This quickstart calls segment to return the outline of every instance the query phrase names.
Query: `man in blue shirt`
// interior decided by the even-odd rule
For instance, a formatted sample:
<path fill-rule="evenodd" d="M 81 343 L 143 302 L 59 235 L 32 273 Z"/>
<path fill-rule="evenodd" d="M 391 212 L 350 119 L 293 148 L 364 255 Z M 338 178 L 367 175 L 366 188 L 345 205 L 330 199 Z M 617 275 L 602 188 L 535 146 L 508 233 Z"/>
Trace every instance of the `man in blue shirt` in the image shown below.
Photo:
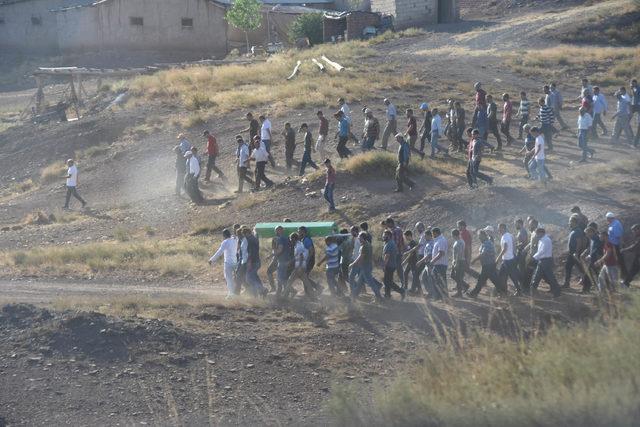
<path fill-rule="evenodd" d="M 338 130 L 334 139 L 338 137 L 337 151 L 341 159 L 342 158 L 348 158 L 352 154 L 350 150 L 346 147 L 346 144 L 349 139 L 350 131 L 350 124 L 342 111 L 338 111 L 334 116 L 338 122 Z"/>
<path fill-rule="evenodd" d="M 621 251 L 622 238 L 624 233 L 623 226 L 619 219 L 617 219 L 614 213 L 608 211 L 606 218 L 609 225 L 608 228 L 608 241 L 614 248 L 620 269 L 621 279 L 625 281 L 627 274 L 626 266 Z"/>
<path fill-rule="evenodd" d="M 397 134 L 395 137 L 399 145 L 398 152 L 398 164 L 396 170 L 396 180 L 397 186 L 395 192 L 403 192 L 403 184 L 407 184 L 411 191 L 415 185 L 415 184 L 412 180 L 408 178 L 408 168 L 410 157 L 410 145 L 407 143 L 402 134 Z"/>
<path fill-rule="evenodd" d="M 498 294 L 506 295 L 506 292 L 498 277 L 496 266 L 496 255 L 494 243 L 489 238 L 484 230 L 479 230 L 479 239 L 481 243 L 480 248 L 479 255 L 474 258 L 471 262 L 472 264 L 480 260 L 481 264 L 481 271 L 474 289 L 468 292 L 468 296 L 475 299 L 489 279 L 493 283 Z"/>

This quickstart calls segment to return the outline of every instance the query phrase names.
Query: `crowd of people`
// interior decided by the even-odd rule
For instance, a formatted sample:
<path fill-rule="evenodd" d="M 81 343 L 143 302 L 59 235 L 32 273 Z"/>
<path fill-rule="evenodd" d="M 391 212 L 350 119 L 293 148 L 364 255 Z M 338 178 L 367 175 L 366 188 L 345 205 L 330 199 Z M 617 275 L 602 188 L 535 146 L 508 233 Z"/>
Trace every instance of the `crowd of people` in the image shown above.
<path fill-rule="evenodd" d="M 517 108 L 508 93 L 501 94 L 502 106 L 501 115 L 495 99 L 483 89 L 482 83 L 478 82 L 474 84 L 475 94 L 473 114 L 470 121 L 461 101 L 450 99 L 442 111 L 424 102 L 419 105 L 420 118 L 411 108 L 405 110 L 406 126 L 402 130 L 399 125 L 400 113 L 390 99 L 384 99 L 385 117 L 384 128 L 367 105 L 362 109 L 364 124 L 360 137 L 356 137 L 352 129 L 353 119 L 351 109 L 343 98 L 338 99 L 336 112 L 332 114 L 336 124 L 335 139 L 337 156 L 342 160 L 355 154 L 348 145 L 350 141 L 362 152 L 390 149 L 389 140 L 393 135 L 397 145 L 396 192 L 403 192 L 406 185 L 411 190 L 416 184 L 409 178 L 409 164 L 413 155 L 433 159 L 440 155 L 449 156 L 451 152 L 465 153 L 467 161 L 466 180 L 471 189 L 477 187 L 479 179 L 491 185 L 493 178 L 479 171 L 485 150 L 500 151 L 522 139 L 523 165 L 528 177 L 545 183 L 553 177 L 546 163 L 546 153 L 553 150 L 553 139 L 558 132 L 570 129 L 562 116 L 564 99 L 554 82 L 543 86 L 541 95 L 534 104 L 528 98 L 527 93 L 521 91 Z M 235 137 L 237 145 L 235 158 L 238 181 L 237 194 L 243 191 L 245 182 L 252 186 L 252 192 L 271 187 L 275 184 L 266 174 L 267 165 L 277 167 L 272 150 L 275 131 L 269 118 L 263 115 L 255 119 L 253 113 L 246 113 L 248 127 Z M 313 158 L 317 153 L 327 167 L 326 198 L 330 209 L 335 209 L 332 194 L 335 183 L 335 173 L 329 157 L 329 141 L 330 123 L 322 111 L 317 111 L 317 136 L 314 141 L 310 124 L 304 122 L 297 128 L 287 121 L 283 130 L 285 167 L 290 174 L 295 164 L 301 177 L 309 167 L 316 170 L 320 167 Z M 586 162 L 595 155 L 595 150 L 588 143 L 609 132 L 603 120 L 609 111 L 606 98 L 598 86 L 592 86 L 587 79 L 582 79 L 576 123 L 577 148 L 582 152 L 580 162 Z M 617 144 L 624 132 L 629 144 L 637 148 L 640 141 L 640 87 L 635 79 L 630 82 L 630 95 L 624 86 L 615 92 L 616 106 L 611 144 Z M 184 134 L 179 134 L 176 149 L 176 192 L 185 191 L 195 203 L 201 203 L 203 199 L 198 183 L 203 160 L 198 155 L 197 147 L 189 142 Z M 217 172 L 219 178 L 226 178 L 216 164 L 219 150 L 217 139 L 207 130 L 203 135 L 206 146 L 204 153 L 206 160 L 205 182 L 210 181 L 212 171 Z M 295 159 L 297 133 L 302 135 L 303 153 L 300 160 Z M 517 120 L 518 138 L 511 136 L 511 124 Z M 634 114 L 639 124 L 634 136 L 632 125 Z M 251 177 L 251 164 L 254 160 L 256 169 Z M 533 116 L 535 103 L 538 115 Z M 490 144 L 489 137 L 496 140 Z"/>
<path fill-rule="evenodd" d="M 477 250 L 474 256 L 474 238 L 465 221 L 457 221 L 457 227 L 447 233 L 439 227 L 427 227 L 419 221 L 413 229 L 402 229 L 392 217 L 382 222 L 381 253 L 373 247 L 378 245 L 366 222 L 343 229 L 337 234 L 327 236 L 312 236 L 304 225 L 287 236 L 282 225 L 275 227 L 267 271 L 268 287 L 264 285 L 258 273 L 262 265 L 259 237 L 248 226 L 234 225 L 233 230 L 224 229 L 222 244 L 209 260 L 211 265 L 223 256 L 228 299 L 238 295 L 243 288 L 251 296 L 262 297 L 273 291 L 278 298 L 292 298 L 299 292 L 294 286 L 300 281 L 305 297 L 314 300 L 323 293 L 324 287 L 312 277 L 312 271 L 324 263 L 326 284 L 331 295 L 338 297 L 349 297 L 353 302 L 368 288 L 378 302 L 390 298 L 393 291 L 403 300 L 408 295 L 422 295 L 428 299 L 438 300 L 467 296 L 474 299 L 490 280 L 497 297 L 533 295 L 543 280 L 548 284 L 553 297 L 560 297 L 563 288 L 569 288 L 574 271 L 578 272 L 583 294 L 595 289 L 602 294 L 616 292 L 618 286 L 628 287 L 640 270 L 640 223 L 631 227 L 635 241 L 625 248 L 622 243 L 623 225 L 613 212 L 606 213 L 607 226 L 602 228 L 595 222 L 590 222 L 577 206 L 571 210 L 563 284 L 558 283 L 554 269 L 554 245 L 544 226 L 536 218 L 515 219 L 512 231 L 510 225 L 501 222 L 496 228 L 490 225 L 477 230 Z M 321 237 L 324 241 L 324 253 L 318 262 L 313 237 Z M 452 280 L 454 294 L 450 294 L 448 278 Z M 467 283 L 466 278 L 475 278 L 474 287 Z M 375 271 L 379 267 L 382 283 L 377 279 Z M 477 263 L 480 268 L 479 273 L 474 267 Z"/>

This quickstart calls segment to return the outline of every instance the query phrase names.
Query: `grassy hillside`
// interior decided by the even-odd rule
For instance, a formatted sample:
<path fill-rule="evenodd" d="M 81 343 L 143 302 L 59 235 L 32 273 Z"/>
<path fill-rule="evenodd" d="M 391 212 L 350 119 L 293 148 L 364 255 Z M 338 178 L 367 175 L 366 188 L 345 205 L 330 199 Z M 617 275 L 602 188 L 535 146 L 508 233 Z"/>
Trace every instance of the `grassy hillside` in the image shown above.
<path fill-rule="evenodd" d="M 508 425 L 531 426 L 637 426 L 640 404 L 637 398 L 640 373 L 636 362 L 640 354 L 640 300 L 636 298 L 631 304 L 603 302 L 603 316 L 587 326 L 552 328 L 549 333 L 529 341 L 509 341 L 482 333 L 468 341 L 458 334 L 444 335 L 439 349 L 426 354 L 421 365 L 411 369 L 388 386 L 380 387 L 372 402 L 362 402 L 355 390 L 344 389 L 333 397 L 332 407 L 340 425 L 383 426 L 501 426 Z"/>

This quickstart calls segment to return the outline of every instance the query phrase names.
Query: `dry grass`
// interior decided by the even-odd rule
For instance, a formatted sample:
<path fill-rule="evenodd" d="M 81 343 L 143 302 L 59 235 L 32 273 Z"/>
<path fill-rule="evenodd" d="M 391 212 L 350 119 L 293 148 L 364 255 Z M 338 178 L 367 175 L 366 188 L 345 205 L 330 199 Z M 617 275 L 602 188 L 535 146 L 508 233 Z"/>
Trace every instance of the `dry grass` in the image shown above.
<path fill-rule="evenodd" d="M 376 89 L 388 88 L 393 90 L 413 88 L 417 82 L 409 75 L 392 75 L 372 70 L 362 62 L 376 54 L 367 42 L 349 42 L 336 45 L 323 45 L 304 51 L 288 51 L 274 56 L 265 62 L 248 65 L 204 66 L 164 71 L 148 76 L 139 77 L 131 83 L 132 91 L 139 102 L 158 101 L 176 103 L 193 113 L 180 121 L 184 127 L 193 127 L 202 124 L 210 117 L 214 109 L 218 113 L 269 105 L 272 114 L 280 110 L 332 104 L 338 96 L 346 96 L 353 99 L 368 97 Z M 329 69 L 322 74 L 309 59 L 319 57 L 324 54 L 348 68 L 340 73 Z M 285 80 L 297 60 L 304 60 L 299 75 L 290 81 Z"/>
<path fill-rule="evenodd" d="M 546 335 L 538 336 L 527 342 L 523 340 L 511 341 L 478 331 L 476 338 L 467 339 L 459 332 L 444 333 L 440 347 L 424 355 L 424 361 L 391 384 L 380 385 L 373 393 L 373 403 L 361 400 L 361 391 L 354 388 L 335 392 L 330 404 L 338 425 L 370 426 L 577 426 L 636 426 L 640 406 L 637 395 L 640 373 L 636 366 L 640 351 L 640 302 L 637 298 L 631 303 L 603 301 L 607 306 L 600 319 L 590 324 L 571 327 L 554 327 Z"/>
<path fill-rule="evenodd" d="M 40 176 L 40 183 L 44 184 L 48 184 L 56 182 L 64 182 L 64 176 L 66 172 L 66 168 L 65 164 L 61 161 L 52 164 L 42 169 Z"/>
<path fill-rule="evenodd" d="M 556 47 L 532 51 L 526 51 L 508 55 L 506 63 L 515 71 L 523 75 L 544 79 L 548 81 L 555 80 L 562 80 L 565 75 L 584 75 L 589 76 L 590 80 L 606 90 L 612 91 L 616 87 L 628 84 L 629 79 L 640 74 L 640 48 L 588 47 L 580 47 L 565 45 Z"/>
<path fill-rule="evenodd" d="M 366 153 L 351 157 L 343 164 L 341 168 L 356 176 L 372 176 L 389 178 L 394 177 L 397 165 L 397 157 L 394 153 L 373 151 Z M 419 158 L 414 157 L 414 161 L 409 163 L 410 174 L 424 174 L 428 172 L 424 162 L 420 161 Z"/>
<path fill-rule="evenodd" d="M 127 241 L 105 242 L 38 248 L 22 251 L 5 251 L 0 253 L 0 266 L 22 274 L 44 273 L 57 275 L 95 273 L 103 273 L 117 271 L 152 273 L 168 276 L 190 274 L 203 271 L 206 264 L 206 257 L 210 246 L 205 239 L 191 238 L 165 241 L 142 240 L 138 239 L 134 242 Z"/>

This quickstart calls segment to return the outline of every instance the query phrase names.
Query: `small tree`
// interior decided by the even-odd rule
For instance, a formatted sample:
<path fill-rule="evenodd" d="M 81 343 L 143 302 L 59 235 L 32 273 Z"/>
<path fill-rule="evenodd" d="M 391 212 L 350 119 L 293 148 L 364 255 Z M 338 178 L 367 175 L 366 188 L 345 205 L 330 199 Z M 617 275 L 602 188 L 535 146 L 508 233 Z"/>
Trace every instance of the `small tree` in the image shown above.
<path fill-rule="evenodd" d="M 246 39 L 247 54 L 250 51 L 249 43 L 248 32 L 260 28 L 262 19 L 261 7 L 262 3 L 258 0 L 234 0 L 232 7 L 226 12 L 226 19 L 235 27 L 244 31 Z"/>
<path fill-rule="evenodd" d="M 307 37 L 311 44 L 318 44 L 323 42 L 323 13 L 306 13 L 297 17 L 290 26 L 288 33 L 290 39 L 293 43 L 298 39 Z"/>

